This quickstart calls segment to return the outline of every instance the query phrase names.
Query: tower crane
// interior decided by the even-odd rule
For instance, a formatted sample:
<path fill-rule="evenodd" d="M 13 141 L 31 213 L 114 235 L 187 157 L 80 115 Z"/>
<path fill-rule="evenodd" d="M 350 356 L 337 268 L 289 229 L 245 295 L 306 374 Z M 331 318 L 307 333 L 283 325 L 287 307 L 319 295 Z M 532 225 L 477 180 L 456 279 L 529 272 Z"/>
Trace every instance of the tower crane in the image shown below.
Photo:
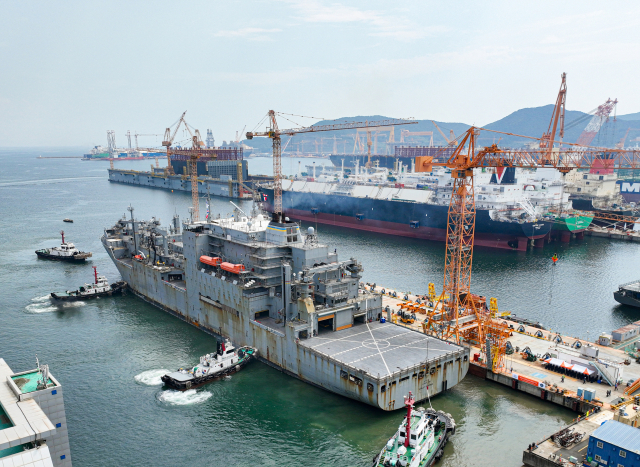
<path fill-rule="evenodd" d="M 287 135 L 293 136 L 298 134 L 337 130 L 364 128 L 376 126 L 392 126 L 418 123 L 415 121 L 411 121 L 400 119 L 393 119 L 371 122 L 348 122 L 339 124 L 321 125 L 283 130 L 279 129 L 276 119 L 277 112 L 269 110 L 267 116 L 269 120 L 269 127 L 266 131 L 260 132 L 247 132 L 246 137 L 250 140 L 257 136 L 265 136 L 271 138 L 273 143 L 274 200 L 273 220 L 277 222 L 283 222 L 282 193 L 281 142 L 281 135 Z"/>
<path fill-rule="evenodd" d="M 547 148 L 550 157 L 553 147 L 553 146 L 550 142 L 554 141 L 558 124 L 560 125 L 558 134 L 560 138 L 560 145 L 564 137 L 565 108 L 567 88 L 566 83 L 566 73 L 562 73 L 561 78 L 562 79 L 560 88 L 549 125 L 547 132 L 543 133 L 540 143 L 540 148 Z"/>
<path fill-rule="evenodd" d="M 246 130 L 246 124 L 240 132 L 236 131 L 236 134 L 235 143 L 238 144 L 240 143 L 240 138 L 244 132 L 245 128 Z"/>
<path fill-rule="evenodd" d="M 175 128 L 172 132 L 170 127 L 166 128 L 162 145 L 166 147 L 167 157 L 167 167 L 169 172 L 172 172 L 171 161 L 171 147 L 180 126 L 184 123 L 185 128 L 187 129 L 190 134 L 192 141 L 194 136 L 189 126 L 186 122 L 184 118 L 187 111 L 184 111 L 178 121 L 175 124 L 174 122 Z M 205 144 L 200 141 L 200 143 Z"/>
<path fill-rule="evenodd" d="M 405 142 L 405 138 L 409 136 L 430 136 L 430 146 L 433 146 L 433 132 L 431 131 L 424 131 L 412 132 L 408 130 L 402 130 L 401 133 L 401 137 L 400 142 Z M 447 142 L 449 142 L 448 139 Z"/>
<path fill-rule="evenodd" d="M 450 136 L 448 137 L 446 136 L 436 123 L 436 122 L 432 120 L 432 122 L 436 128 L 448 144 L 452 144 L 451 143 L 456 140 L 454 131 L 451 129 L 449 130 Z"/>
<path fill-rule="evenodd" d="M 508 167 L 537 168 L 552 167 L 563 173 L 576 169 L 606 168 L 624 170 L 640 169 L 640 150 L 587 148 L 579 144 L 568 144 L 568 149 L 559 149 L 549 158 L 548 148 L 532 149 L 500 149 L 495 144 L 489 147 L 480 148 L 475 144 L 482 130 L 508 135 L 523 136 L 475 127 L 471 127 L 463 135 L 459 144 L 445 162 L 434 162 L 432 157 L 419 157 L 417 161 L 428 172 L 432 166 L 443 166 L 451 169 L 452 189 L 448 213 L 444 281 L 443 292 L 433 311 L 429 313 L 424 325 L 425 332 L 435 334 L 445 338 L 453 338 L 459 343 L 461 339 L 474 340 L 483 346 L 494 332 L 496 324 L 476 296 L 471 293 L 471 277 L 476 209 L 475 205 L 473 170 L 477 168 L 504 168 Z M 557 141 L 549 140 L 549 148 Z"/>
<path fill-rule="evenodd" d="M 618 143 L 616 143 L 615 147 L 618 149 L 623 149 L 627 138 L 631 130 L 632 131 L 639 131 L 640 129 L 636 129 L 629 127 L 626 131 L 624 135 Z"/>

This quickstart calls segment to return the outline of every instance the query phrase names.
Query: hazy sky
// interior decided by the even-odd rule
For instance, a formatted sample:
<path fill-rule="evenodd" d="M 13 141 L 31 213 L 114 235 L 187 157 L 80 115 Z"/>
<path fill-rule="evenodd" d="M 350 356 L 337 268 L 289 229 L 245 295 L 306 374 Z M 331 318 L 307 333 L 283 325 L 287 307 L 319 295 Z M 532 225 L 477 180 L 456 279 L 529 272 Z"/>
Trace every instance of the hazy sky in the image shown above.
<path fill-rule="evenodd" d="M 125 132 L 161 133 L 187 109 L 186 120 L 204 134 L 207 128 L 213 129 L 217 144 L 235 137 L 235 131 L 254 128 L 268 109 L 323 118 L 374 114 L 487 124 L 519 109 L 555 102 L 562 72 L 568 72 L 568 109 L 589 111 L 610 97 L 619 99 L 618 115 L 640 111 L 638 80 L 640 49 L 640 3 L 591 1 L 479 2 L 377 1 L 345 2 L 301 1 L 196 1 L 192 2 L 114 1 L 0 1 L 0 146 L 106 145 L 106 130 L 115 129 L 118 146 L 125 146 Z M 161 138 L 140 139 L 141 143 L 158 146 Z M 282 120 L 281 127 L 293 126 Z M 313 121 L 292 119 L 307 124 Z"/>

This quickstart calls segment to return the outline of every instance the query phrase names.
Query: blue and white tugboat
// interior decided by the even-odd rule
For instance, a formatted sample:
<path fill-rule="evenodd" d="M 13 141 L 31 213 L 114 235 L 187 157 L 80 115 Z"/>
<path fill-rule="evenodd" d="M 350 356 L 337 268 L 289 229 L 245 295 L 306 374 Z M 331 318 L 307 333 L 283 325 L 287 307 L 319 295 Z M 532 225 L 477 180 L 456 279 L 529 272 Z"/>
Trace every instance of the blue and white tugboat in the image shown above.
<path fill-rule="evenodd" d="M 405 396 L 405 405 L 407 409 L 407 414 L 397 431 L 389 440 L 378 456 L 375 457 L 372 467 L 388 467 L 392 466 L 413 467 L 429 467 L 442 457 L 444 448 L 449 437 L 455 433 L 455 422 L 451 415 L 431 408 L 429 409 L 419 408 L 413 411 L 414 399 L 410 391 L 409 396 Z"/>
<path fill-rule="evenodd" d="M 81 262 L 92 256 L 92 252 L 83 252 L 78 250 L 73 243 L 65 242 L 64 231 L 60 232 L 62 238 L 62 242 L 60 247 L 47 248 L 35 251 L 35 252 L 39 258 L 51 259 L 60 261 Z"/>
<path fill-rule="evenodd" d="M 200 357 L 200 363 L 190 369 L 181 368 L 175 372 L 164 375 L 161 379 L 165 385 L 173 389 L 184 391 L 190 389 L 200 386 L 222 377 L 227 376 L 238 371 L 257 356 L 257 349 L 247 346 L 236 349 L 228 339 L 223 343 L 218 341 L 218 348 L 216 353 L 208 354 Z"/>

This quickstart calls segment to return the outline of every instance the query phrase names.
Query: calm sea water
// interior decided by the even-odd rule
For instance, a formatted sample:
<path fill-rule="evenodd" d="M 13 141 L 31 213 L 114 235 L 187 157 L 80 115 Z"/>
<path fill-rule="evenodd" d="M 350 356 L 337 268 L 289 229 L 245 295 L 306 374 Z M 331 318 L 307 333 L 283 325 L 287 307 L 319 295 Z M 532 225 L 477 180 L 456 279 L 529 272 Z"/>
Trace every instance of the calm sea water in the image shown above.
<path fill-rule="evenodd" d="M 74 465 L 84 466 L 155 465 L 366 465 L 400 424 L 402 412 L 386 413 L 312 387 L 257 362 L 231 378 L 185 394 L 162 390 L 158 382 L 163 371 L 192 364 L 215 347 L 213 338 L 130 295 L 65 306 L 53 306 L 46 296 L 51 292 L 72 289 L 91 280 L 93 266 L 114 281 L 119 275 L 99 243 L 100 234 L 133 204 L 137 218 L 159 217 L 166 223 L 175 212 L 184 217 L 190 204 L 190 195 L 108 183 L 105 162 L 83 162 L 77 159 L 35 159 L 39 155 L 78 155 L 78 150 L 1 150 L 0 157 L 0 354 L 15 371 L 33 368 L 36 353 L 63 385 Z M 638 245 L 588 238 L 580 244 L 558 245 L 525 252 L 475 250 L 473 291 L 498 298 L 499 307 L 542 322 L 554 330 L 589 338 L 639 319 L 640 313 L 617 305 L 611 295 L 617 284 L 639 277 Z M 434 407 L 453 414 L 459 427 L 440 466 L 496 466 L 519 466 L 524 447 L 572 419 L 573 413 L 469 376 L 462 383 L 432 401 Z M 318 226 L 320 239 L 338 250 L 339 255 L 359 257 L 365 268 L 365 279 L 405 291 L 425 292 L 429 281 L 441 288 L 443 271 L 443 244 Z M 62 228 L 68 240 L 95 254 L 86 265 L 73 265 L 37 260 L 33 250 L 58 245 Z M 271 173 L 271 159 L 251 159 L 250 173 Z M 213 199 L 211 212 L 225 214 L 233 210 L 227 199 Z M 118 162 L 118 166 L 147 170 L 149 161 Z M 289 174 L 297 171 L 297 160 L 284 160 L 283 167 Z M 550 258 L 556 251 L 562 259 L 552 268 Z M 66 216 L 75 219 L 73 224 L 61 223 Z M 250 201 L 241 204 L 250 210 Z"/>

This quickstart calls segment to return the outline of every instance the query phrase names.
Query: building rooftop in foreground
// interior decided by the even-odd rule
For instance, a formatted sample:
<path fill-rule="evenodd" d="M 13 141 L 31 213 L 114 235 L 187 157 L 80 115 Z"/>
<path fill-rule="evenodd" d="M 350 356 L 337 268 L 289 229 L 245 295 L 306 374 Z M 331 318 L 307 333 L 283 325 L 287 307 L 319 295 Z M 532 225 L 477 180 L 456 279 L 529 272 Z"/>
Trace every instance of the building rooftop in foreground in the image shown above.
<path fill-rule="evenodd" d="M 71 466 L 68 438 L 61 385 L 48 371 L 46 366 L 20 373 L 14 373 L 4 360 L 0 358 L 0 466 L 23 467 L 63 467 Z M 38 383 L 43 379 L 43 373 L 47 378 L 47 384 Z"/>

